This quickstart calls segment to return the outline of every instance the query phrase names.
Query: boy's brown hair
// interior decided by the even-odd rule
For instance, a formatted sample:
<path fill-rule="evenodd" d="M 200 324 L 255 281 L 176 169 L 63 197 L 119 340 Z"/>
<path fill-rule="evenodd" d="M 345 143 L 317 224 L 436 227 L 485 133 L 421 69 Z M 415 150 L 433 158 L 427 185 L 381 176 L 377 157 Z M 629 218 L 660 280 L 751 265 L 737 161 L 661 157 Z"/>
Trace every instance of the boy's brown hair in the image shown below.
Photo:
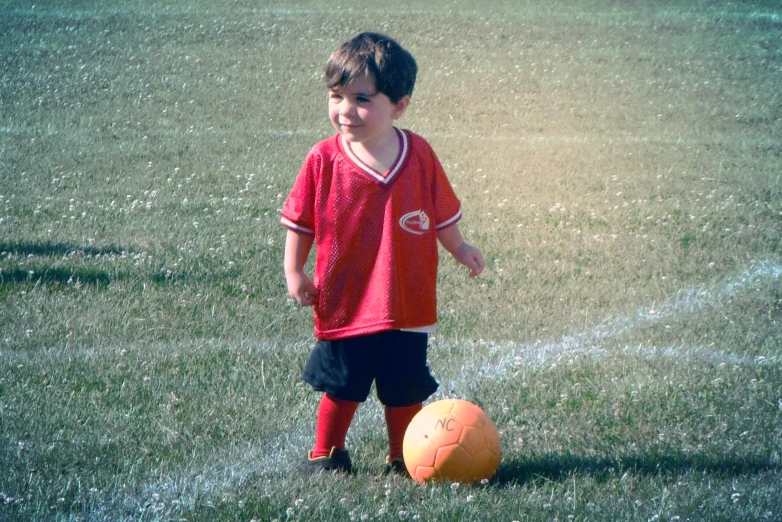
<path fill-rule="evenodd" d="M 326 65 L 324 80 L 329 89 L 343 87 L 358 78 L 367 75 L 374 80 L 377 91 L 385 95 L 394 103 L 399 102 L 403 97 L 412 95 L 417 75 L 417 65 L 413 56 L 390 37 L 377 33 L 366 32 L 358 35 L 341 45 L 339 49 L 331 55 Z"/>

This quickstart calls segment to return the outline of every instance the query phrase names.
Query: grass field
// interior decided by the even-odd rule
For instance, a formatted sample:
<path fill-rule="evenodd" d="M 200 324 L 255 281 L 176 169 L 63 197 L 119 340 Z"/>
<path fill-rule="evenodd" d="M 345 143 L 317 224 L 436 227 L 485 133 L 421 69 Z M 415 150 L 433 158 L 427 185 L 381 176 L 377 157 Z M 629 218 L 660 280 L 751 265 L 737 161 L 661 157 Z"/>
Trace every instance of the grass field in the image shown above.
<path fill-rule="evenodd" d="M 680 521 L 782 520 L 782 11 L 777 1 L 496 1 L 479 5 L 465 0 L 357 2 L 214 0 L 100 2 L 0 0 L 0 521 L 300 520 L 547 521 L 635 520 Z M 503 458 L 495 479 L 488 485 L 418 484 L 382 475 L 386 439 L 381 406 L 371 399 L 359 409 L 347 440 L 358 473 L 348 477 L 301 477 L 294 469 L 312 443 L 317 396 L 298 378 L 313 342 L 310 313 L 286 299 L 278 211 L 310 146 L 330 133 L 321 74 L 327 56 L 338 44 L 363 29 L 388 32 L 414 53 L 421 69 L 412 105 L 400 123 L 431 141 L 463 203 L 462 232 L 487 255 L 487 271 L 474 281 L 446 255 L 440 266 L 439 329 L 430 346 L 430 365 L 442 388 L 433 398 L 462 397 L 483 407 L 501 431 Z"/>

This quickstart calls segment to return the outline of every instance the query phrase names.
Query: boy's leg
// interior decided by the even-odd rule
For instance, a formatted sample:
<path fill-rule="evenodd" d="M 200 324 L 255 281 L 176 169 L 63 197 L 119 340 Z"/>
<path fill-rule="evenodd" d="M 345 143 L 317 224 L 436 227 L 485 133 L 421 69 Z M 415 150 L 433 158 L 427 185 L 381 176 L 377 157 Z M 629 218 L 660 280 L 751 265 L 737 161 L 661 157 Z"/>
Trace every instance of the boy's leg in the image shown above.
<path fill-rule="evenodd" d="M 422 408 L 422 402 L 436 391 L 438 384 L 431 374 L 426 361 L 428 337 L 425 333 L 398 331 L 384 332 L 384 342 L 382 346 L 380 371 L 376 377 L 378 397 L 385 407 L 385 414 L 389 444 L 388 465 L 387 470 L 398 473 L 405 473 L 403 458 L 403 445 L 405 432 L 413 418 Z"/>
<path fill-rule="evenodd" d="M 317 418 L 315 444 L 311 454 L 311 458 L 326 457 L 330 455 L 331 450 L 335 447 L 341 450 L 345 450 L 345 441 L 347 432 L 359 403 L 340 399 L 325 392 L 319 404 Z"/>
<path fill-rule="evenodd" d="M 422 408 L 422 403 L 418 403 L 413 405 L 405 407 L 385 407 L 385 418 L 386 422 L 389 446 L 388 458 L 390 462 L 398 459 L 402 459 L 404 435 L 408 426 L 413 418 Z"/>
<path fill-rule="evenodd" d="M 367 354 L 371 353 L 367 346 L 367 337 L 357 337 L 331 341 L 318 340 L 302 374 L 302 378 L 318 391 L 324 392 L 318 408 L 315 443 L 309 459 L 327 457 L 335 446 L 343 454 L 346 435 L 355 412 L 360 402 L 366 400 L 373 380 L 373 372 L 368 367 Z"/>

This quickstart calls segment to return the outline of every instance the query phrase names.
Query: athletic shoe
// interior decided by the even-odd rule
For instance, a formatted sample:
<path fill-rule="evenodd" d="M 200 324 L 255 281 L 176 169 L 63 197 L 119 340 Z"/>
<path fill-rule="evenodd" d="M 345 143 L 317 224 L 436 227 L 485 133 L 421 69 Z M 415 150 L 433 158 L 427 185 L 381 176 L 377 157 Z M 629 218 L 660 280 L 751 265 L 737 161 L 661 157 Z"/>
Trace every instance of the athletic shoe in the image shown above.
<path fill-rule="evenodd" d="M 389 455 L 386 458 L 386 468 L 385 473 L 388 474 L 400 475 L 405 476 L 410 476 L 402 457 L 396 457 L 392 459 Z"/>
<path fill-rule="evenodd" d="M 304 472 L 308 474 L 315 474 L 324 471 L 350 473 L 352 470 L 352 464 L 347 450 L 332 447 L 329 455 L 320 457 L 312 458 L 312 451 L 309 451 L 307 459 L 302 466 Z"/>

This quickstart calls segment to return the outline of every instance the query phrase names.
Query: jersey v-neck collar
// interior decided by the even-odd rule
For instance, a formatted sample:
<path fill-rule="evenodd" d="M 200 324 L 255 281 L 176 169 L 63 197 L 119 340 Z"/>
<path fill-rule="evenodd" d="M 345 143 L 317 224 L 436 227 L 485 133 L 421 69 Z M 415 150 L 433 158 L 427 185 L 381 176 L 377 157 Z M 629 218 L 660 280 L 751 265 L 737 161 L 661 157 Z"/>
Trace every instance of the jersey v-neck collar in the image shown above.
<path fill-rule="evenodd" d="M 341 147 L 350 161 L 358 168 L 371 177 L 383 184 L 389 184 L 401 170 L 409 151 L 408 137 L 406 133 L 396 128 L 395 129 L 399 138 L 400 148 L 399 153 L 395 161 L 389 170 L 385 173 L 381 173 L 363 162 L 353 151 L 348 141 L 342 136 L 339 137 Z"/>

